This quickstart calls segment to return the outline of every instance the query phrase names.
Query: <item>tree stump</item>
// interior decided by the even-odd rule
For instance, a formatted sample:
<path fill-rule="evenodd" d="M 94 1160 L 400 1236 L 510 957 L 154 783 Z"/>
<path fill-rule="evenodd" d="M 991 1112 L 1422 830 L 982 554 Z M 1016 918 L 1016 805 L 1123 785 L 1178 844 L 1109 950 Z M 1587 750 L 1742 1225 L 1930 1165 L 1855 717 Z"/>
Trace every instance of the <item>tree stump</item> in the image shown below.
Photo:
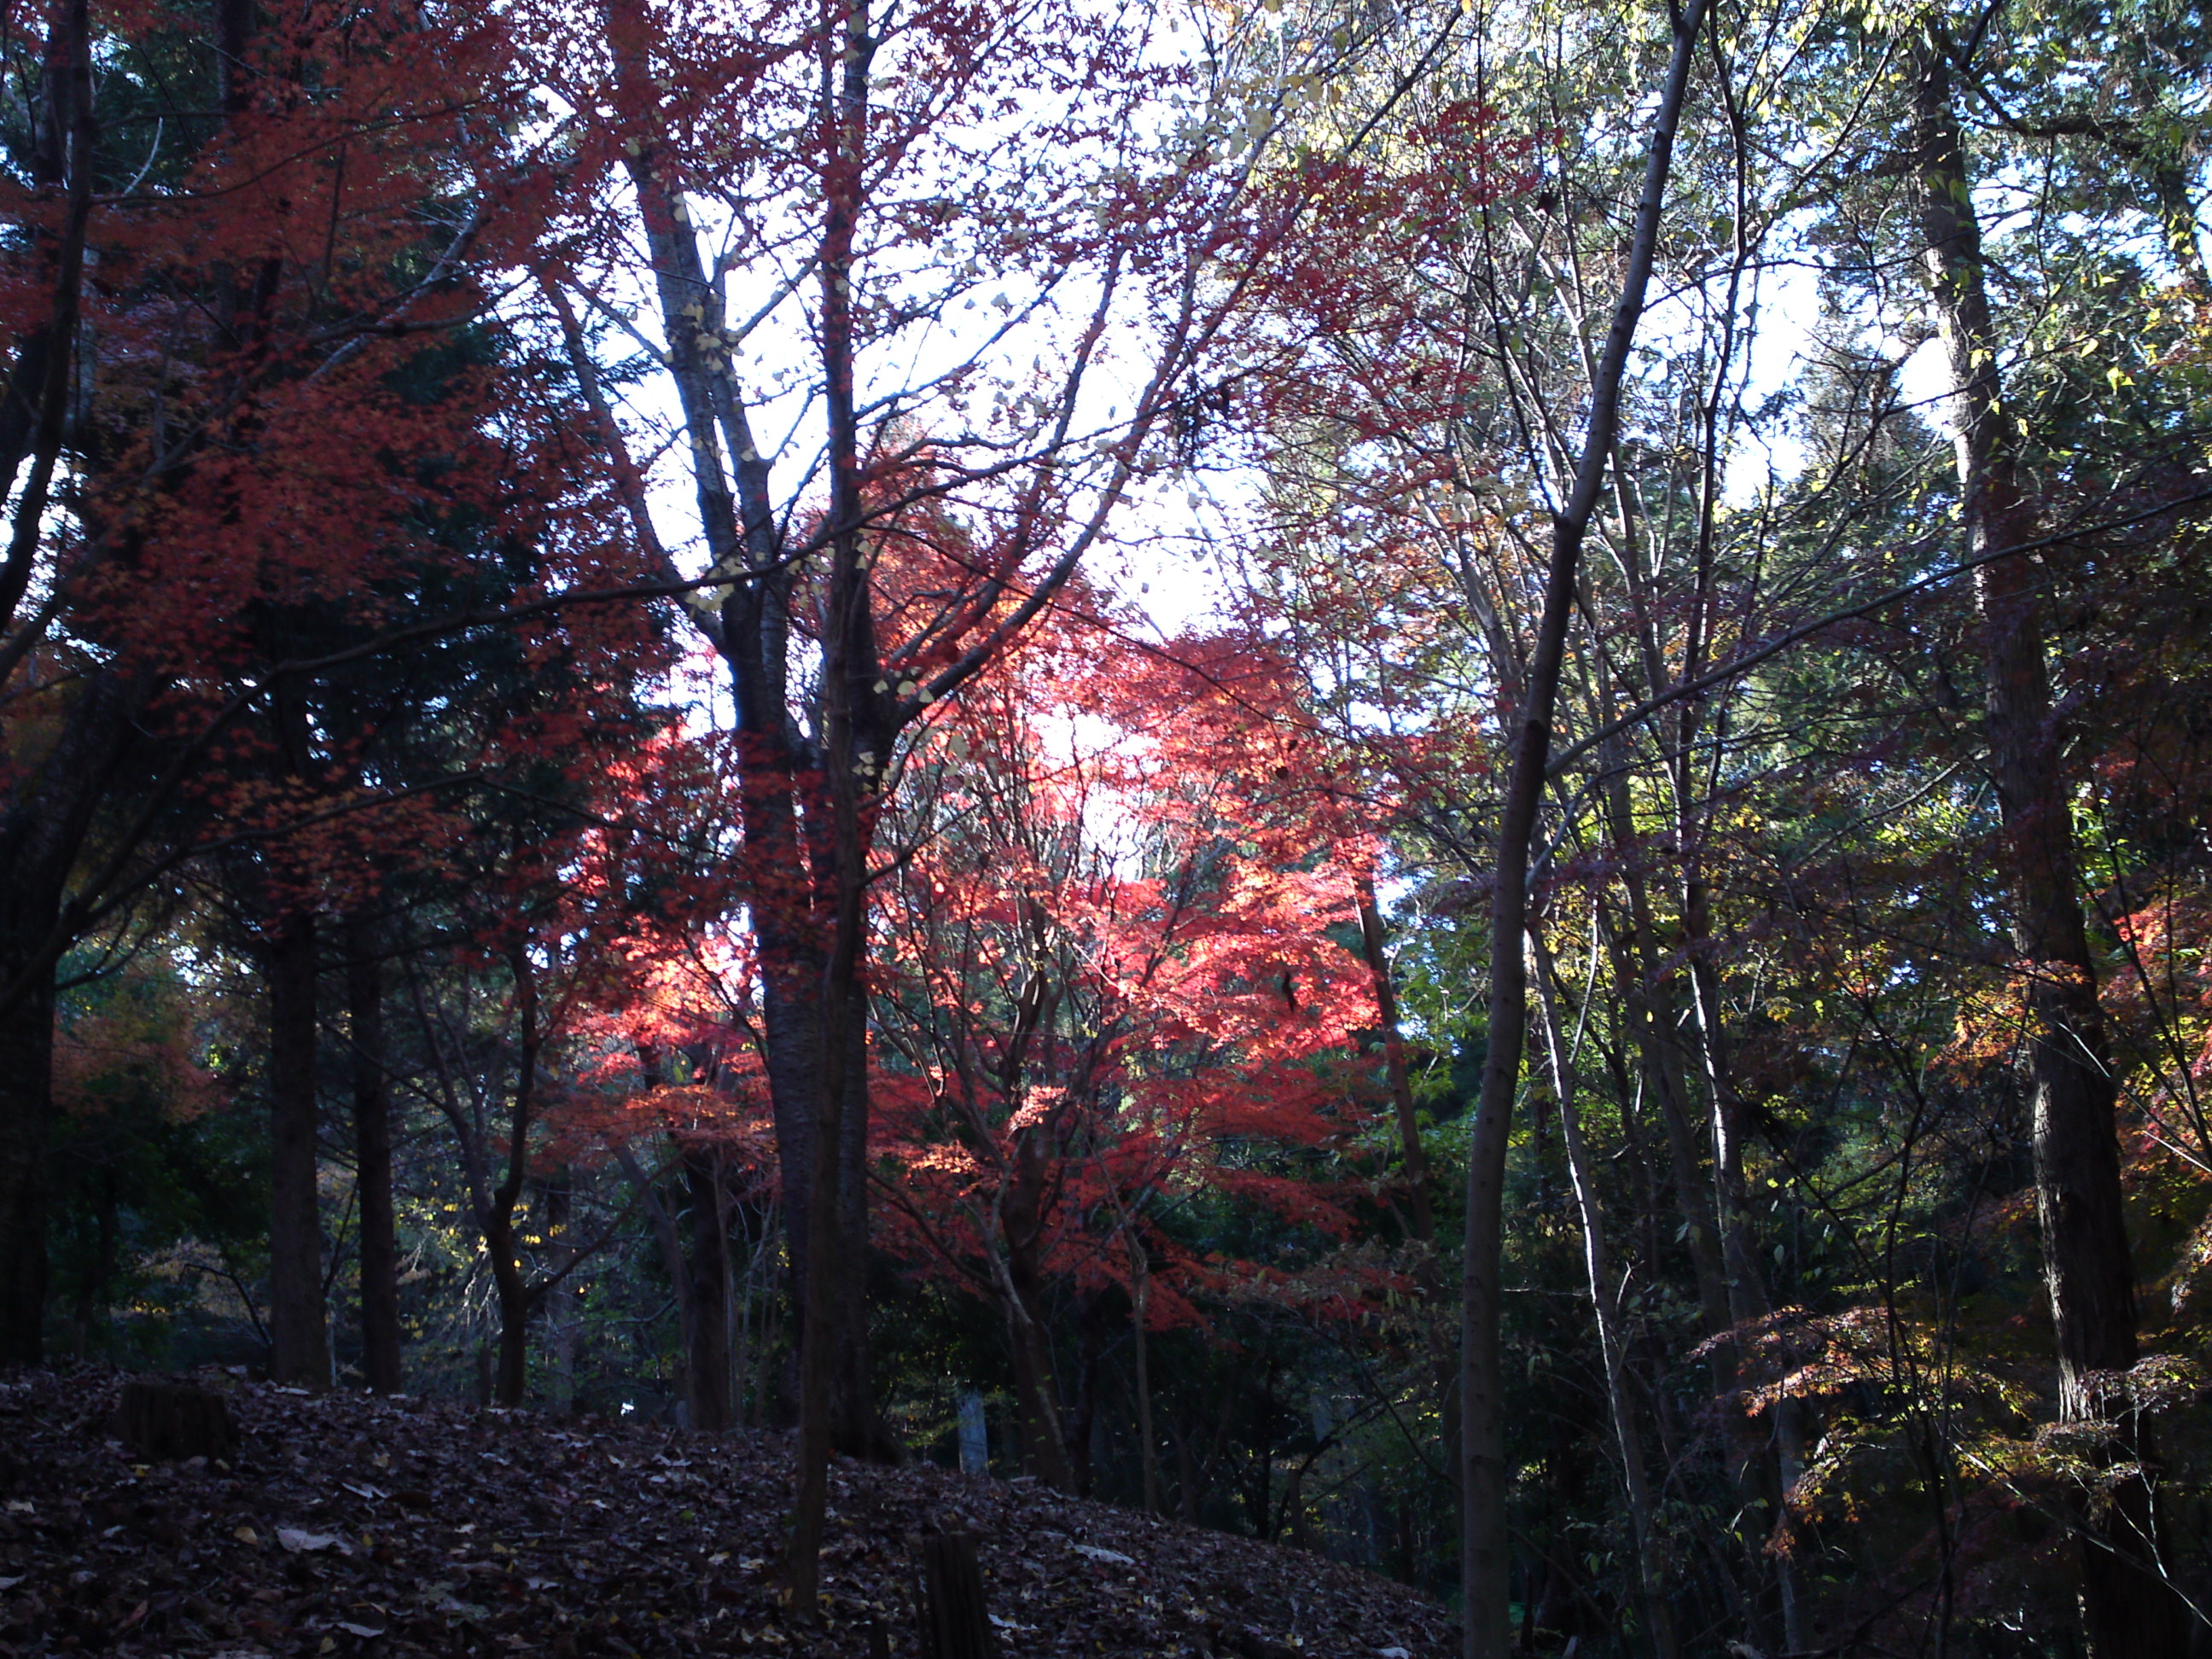
<path fill-rule="evenodd" d="M 921 1644 L 923 1659 L 995 1659 L 999 1648 L 988 1616 L 975 1534 L 933 1531 L 908 1534 L 908 1546 L 917 1578 Z"/>
<path fill-rule="evenodd" d="M 194 1385 L 156 1379 L 136 1379 L 125 1384 L 116 1420 L 116 1434 L 131 1449 L 147 1459 L 226 1458 L 235 1450 L 238 1436 L 223 1396 Z"/>

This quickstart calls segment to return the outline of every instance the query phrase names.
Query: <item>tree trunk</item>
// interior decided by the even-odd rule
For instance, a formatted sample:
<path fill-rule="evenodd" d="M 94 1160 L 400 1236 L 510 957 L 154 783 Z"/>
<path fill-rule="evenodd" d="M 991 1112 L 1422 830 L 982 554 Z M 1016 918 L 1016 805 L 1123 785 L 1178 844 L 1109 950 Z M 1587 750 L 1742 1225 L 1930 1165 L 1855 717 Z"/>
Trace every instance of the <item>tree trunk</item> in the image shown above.
<path fill-rule="evenodd" d="M 690 1249 L 685 1268 L 688 1279 L 687 1389 L 692 1429 L 716 1431 L 729 1427 L 730 1370 L 728 1255 L 726 1239 L 720 1237 L 723 1212 L 721 1152 L 712 1146 L 695 1146 L 681 1152 L 681 1164 L 689 1201 Z"/>
<path fill-rule="evenodd" d="M 0 975 L 28 981 L 24 992 L 0 1013 L 0 1365 L 34 1365 L 41 1362 L 48 1261 L 46 1234 L 46 1146 L 51 1132 L 53 987 L 52 969 L 36 964 L 33 949 L 0 954 Z M 30 933 L 40 945 L 45 928 L 10 930 Z"/>
<path fill-rule="evenodd" d="M 1394 981 L 1387 955 L 1382 921 L 1372 878 L 1362 874 L 1355 883 L 1364 957 L 1377 1005 L 1389 1083 L 1401 1137 L 1410 1231 L 1414 1240 L 1433 1247 L 1435 1237 L 1430 1171 L 1421 1136 L 1407 1065 Z"/>
<path fill-rule="evenodd" d="M 382 1395 L 400 1389 L 402 1331 L 399 1310 L 398 1253 L 392 1182 L 388 1056 L 385 1037 L 383 970 L 374 935 L 367 926 L 356 921 L 346 928 L 347 986 L 352 1044 L 352 1077 L 359 1244 L 360 1310 L 364 1378 L 370 1391 Z"/>
<path fill-rule="evenodd" d="M 2099 1461 L 2155 1469 L 2148 1429 L 2108 1380 L 2138 1360 L 2131 1256 L 2124 1224 L 2116 1123 L 2117 1094 L 2098 995 L 2098 965 L 2087 934 L 2034 569 L 2027 555 L 2004 552 L 2035 538 L 2008 429 L 1971 176 L 1953 103 L 1947 45 L 1927 38 L 1917 53 L 1912 140 L 1925 270 L 1948 365 L 1950 413 L 1969 556 L 1977 561 L 1977 597 L 1984 672 L 1984 742 L 2004 830 L 2014 952 L 2020 966 L 2032 1054 L 2033 1157 L 2045 1278 L 2057 1341 L 2061 1419 L 2107 1429 Z M 2104 1500 L 2079 1506 L 2085 1625 L 2097 1659 L 2178 1659 L 2188 1649 L 2191 1614 L 2164 1573 L 2161 1527 L 2147 1479 L 2138 1471 L 2117 1480 Z"/>
<path fill-rule="evenodd" d="M 823 62 L 823 118 L 836 137 L 823 170 L 821 331 L 827 377 L 829 583 L 820 639 L 824 787 L 829 803 L 826 857 L 816 864 L 832 881 L 827 957 L 821 981 L 821 1065 L 816 1097 L 814 1169 L 808 1193 L 809 1273 L 801 1342 L 799 1474 L 787 1569 L 790 1607 L 804 1619 L 817 1613 L 829 1465 L 840 1415 L 851 1419 L 855 1402 L 836 1401 L 841 1359 L 851 1389 L 866 1389 L 866 1379 L 849 1373 L 865 1338 L 864 1263 L 846 1229 L 846 1203 L 866 1203 L 864 1195 L 846 1192 L 848 1103 L 866 1106 L 866 1088 L 867 855 L 890 743 L 880 727 L 883 694 L 870 688 L 880 671 L 864 542 L 851 279 L 859 209 L 865 191 L 870 74 L 875 42 L 869 5 L 859 0 L 846 9 L 842 34 Z M 853 1133 L 865 1138 L 865 1117 Z"/>
<path fill-rule="evenodd" d="M 294 914 L 279 921 L 264 955 L 270 1020 L 269 1101 L 271 1136 L 270 1330 L 272 1379 L 280 1383 L 320 1391 L 331 1383 L 318 1176 L 316 930 L 312 916 Z"/>
<path fill-rule="evenodd" d="M 1040 1285 L 1032 1263 L 1024 1267 L 1010 1245 L 1007 1267 L 1008 1288 L 1002 1292 L 1027 1470 L 1059 1491 L 1072 1492 L 1076 1486 L 1057 1402 L 1057 1391 L 1048 1338 L 1043 1322 Z"/>
<path fill-rule="evenodd" d="M 547 1344 L 551 1361 L 550 1396 L 556 1413 L 565 1417 L 575 1412 L 578 1339 L 576 1282 L 572 1270 L 578 1254 L 573 1237 L 574 1170 L 562 1166 L 544 1188 L 547 1239 L 554 1247 L 554 1268 L 559 1275 L 545 1293 Z"/>
<path fill-rule="evenodd" d="M 1492 886 L 1488 1048 L 1469 1144 L 1462 1302 L 1461 1589 L 1466 1659 L 1503 1659 L 1510 1649 L 1510 1557 L 1501 1330 L 1503 1210 L 1506 1155 L 1526 1035 L 1525 935 L 1531 843 L 1549 766 L 1551 732 L 1581 554 L 1619 425 L 1620 386 L 1651 271 L 1675 133 L 1705 11 L 1705 0 L 1690 0 L 1678 11 L 1668 77 L 1659 101 L 1627 270 L 1592 391 L 1590 416 L 1571 495 L 1556 518 L 1535 646 L 1515 717 L 1511 768 L 1502 805 Z"/>
<path fill-rule="evenodd" d="M 1711 1106 L 1714 1191 L 1730 1325 L 1747 1335 L 1768 1322 L 1773 1309 L 1756 1239 L 1743 1159 L 1750 1111 L 1734 1085 L 1723 1028 L 1719 979 L 1711 960 L 1711 930 L 1707 890 L 1698 866 L 1694 827 L 1686 822 L 1683 835 L 1686 866 L 1685 934 L 1690 954 L 1695 1024 Z M 1749 1516 L 1755 1503 L 1773 1510 L 1768 1525 L 1745 1528 L 1744 1544 L 1755 1583 L 1769 1579 L 1779 1607 L 1785 1646 L 1794 1651 L 1808 1646 L 1792 1558 L 1767 1547 L 1777 1529 L 1795 1528 L 1788 1500 L 1803 1471 L 1802 1405 L 1788 1395 L 1774 1401 L 1768 1444 L 1760 1445 L 1751 1431 L 1754 1419 L 1731 1410 L 1742 1512 Z M 1759 1567 L 1771 1560 L 1771 1577 Z"/>
<path fill-rule="evenodd" d="M 1654 1526 L 1655 1505 L 1635 1422 L 1623 1328 L 1606 1243 L 1602 1206 L 1581 1132 L 1573 1060 L 1553 991 L 1555 974 L 1539 928 L 1532 927 L 1528 936 L 1537 959 L 1538 987 L 1551 1081 L 1559 1112 L 1561 1136 L 1583 1239 L 1584 1262 L 1604 1369 L 1608 1410 L 1620 1456 L 1623 1487 L 1629 1509 L 1634 1548 L 1631 1566 L 1635 1591 L 1659 1659 L 1673 1659 L 1677 1650 L 1666 1584 L 1665 1544 Z"/>
<path fill-rule="evenodd" d="M 638 1193 L 661 1255 L 663 1268 L 669 1279 L 678 1312 L 679 1349 L 683 1358 L 682 1395 L 687 1420 L 690 1416 L 694 1371 L 690 1357 L 696 1345 L 696 1288 L 685 1257 L 679 1226 L 654 1177 L 639 1164 L 626 1145 L 617 1147 L 617 1158 Z"/>
<path fill-rule="evenodd" d="M 1148 1356 L 1149 1253 L 1141 1238 L 1132 1231 L 1127 1238 L 1132 1273 L 1132 1320 L 1136 1421 L 1139 1448 L 1141 1502 L 1147 1514 L 1160 1513 L 1157 1446 L 1152 1418 Z"/>
<path fill-rule="evenodd" d="M 508 1121 L 507 1170 L 499 1188 L 491 1194 L 482 1224 L 500 1304 L 501 1321 L 494 1398 L 501 1407 L 513 1409 L 523 1404 L 527 1389 L 528 1328 L 542 1287 L 528 1285 L 514 1218 L 527 1181 L 529 1136 L 535 1120 L 536 1088 L 543 1038 L 536 975 L 526 936 L 510 945 L 506 955 L 514 988 L 518 1032 L 516 1078 Z"/>
<path fill-rule="evenodd" d="M 527 1393 L 528 1327 L 536 1301 L 525 1279 L 511 1206 L 502 1206 L 489 1218 L 484 1231 L 487 1251 L 491 1264 L 500 1317 L 491 1392 L 491 1402 L 504 1409 L 514 1409 L 524 1404 Z"/>
<path fill-rule="evenodd" d="M 36 1364 L 41 1360 L 48 1268 L 46 1244 L 47 1145 L 51 1132 L 55 956 L 64 932 L 66 882 L 108 781 L 134 735 L 134 716 L 145 689 L 114 672 L 102 671 L 80 683 L 61 722 L 61 733 L 46 756 L 33 758 L 24 742 L 8 757 L 16 781 L 0 797 L 0 1364 Z M 59 700 L 70 693 L 57 687 L 49 694 Z"/>

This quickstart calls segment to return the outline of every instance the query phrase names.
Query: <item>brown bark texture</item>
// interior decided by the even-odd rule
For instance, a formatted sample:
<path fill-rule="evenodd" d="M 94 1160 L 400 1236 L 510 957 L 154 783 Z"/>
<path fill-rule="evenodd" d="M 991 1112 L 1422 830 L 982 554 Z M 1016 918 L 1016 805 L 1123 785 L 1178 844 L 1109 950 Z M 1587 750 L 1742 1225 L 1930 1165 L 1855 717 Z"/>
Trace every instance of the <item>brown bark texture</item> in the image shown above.
<path fill-rule="evenodd" d="M 318 1182 L 317 1003 L 317 928 L 312 916 L 298 913 L 276 921 L 263 953 L 269 1016 L 269 1106 L 270 1133 L 270 1376 L 277 1382 L 320 1391 L 331 1384 L 331 1364 L 323 1276 L 322 1232 Z"/>
<path fill-rule="evenodd" d="M 2122 1200 L 2116 1116 L 2118 1099 L 2099 998 L 2099 966 L 2088 939 L 2048 662 L 2042 580 L 2027 554 L 2003 554 L 2036 540 L 2034 509 L 2023 488 L 2006 410 L 1971 169 L 1954 104 L 1949 44 L 1929 37 L 1917 55 L 1912 143 L 1924 269 L 1948 370 L 1950 414 L 1969 556 L 1975 560 L 1986 760 L 2001 814 L 2032 1091 L 2033 1161 L 2045 1279 L 2056 1335 L 2061 1419 L 2101 1428 L 2095 1462 L 2122 1470 L 2102 1500 L 2077 1506 L 2086 1633 L 2098 1659 L 2179 1659 L 2189 1647 L 2191 1614 L 2166 1577 L 2149 1431 L 2114 1380 L 2138 1360 L 2133 1269 Z"/>

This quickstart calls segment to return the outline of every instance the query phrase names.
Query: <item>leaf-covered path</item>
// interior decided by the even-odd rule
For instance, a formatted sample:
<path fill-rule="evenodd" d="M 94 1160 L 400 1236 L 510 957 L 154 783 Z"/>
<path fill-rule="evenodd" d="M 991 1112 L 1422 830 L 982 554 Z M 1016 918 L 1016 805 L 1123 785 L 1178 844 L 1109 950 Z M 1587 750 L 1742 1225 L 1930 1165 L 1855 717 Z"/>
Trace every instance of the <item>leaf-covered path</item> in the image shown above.
<path fill-rule="evenodd" d="M 651 1655 L 746 1651 L 852 1656 L 867 1652 L 864 1625 L 884 1623 L 896 1654 L 916 1651 L 905 1535 L 927 1525 L 977 1532 L 994 1619 L 1006 1656 L 1231 1654 L 1257 1659 L 1441 1656 L 1451 1634 L 1440 1609 L 1402 1586 L 1311 1556 L 1060 1496 L 1031 1484 L 969 1478 L 927 1466 L 895 1471 L 840 1463 L 823 1572 L 831 1616 L 811 1630 L 780 1618 L 772 1571 L 791 1484 L 783 1437 L 691 1436 L 647 1426 L 465 1409 L 444 1401 L 295 1394 L 217 1376 L 243 1437 L 232 1464 L 139 1462 L 111 1434 L 122 1376 L 88 1371 L 26 1373 L 0 1385 L 0 1659 L 85 1650 L 137 1655 Z"/>

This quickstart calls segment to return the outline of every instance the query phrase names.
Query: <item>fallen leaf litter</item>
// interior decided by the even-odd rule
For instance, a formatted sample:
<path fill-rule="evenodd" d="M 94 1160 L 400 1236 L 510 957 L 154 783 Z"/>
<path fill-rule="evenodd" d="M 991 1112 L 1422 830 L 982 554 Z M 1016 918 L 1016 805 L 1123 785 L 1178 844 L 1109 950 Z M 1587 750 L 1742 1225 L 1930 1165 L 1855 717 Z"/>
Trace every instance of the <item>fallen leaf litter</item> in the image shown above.
<path fill-rule="evenodd" d="M 1405 1586 L 1314 1556 L 1062 1496 L 1032 1482 L 980 1479 L 925 1465 L 892 1470 L 841 1462 L 833 1472 L 832 1523 L 823 1553 L 824 1617 L 809 1626 L 778 1607 L 775 1570 L 790 1491 L 787 1439 L 767 1434 L 687 1435 L 649 1425 L 476 1410 L 439 1401 L 305 1395 L 210 1374 L 198 1379 L 227 1395 L 242 1442 L 230 1462 L 141 1462 L 112 1435 L 119 1373 L 25 1372 L 0 1383 L 0 1659 L 93 1651 L 226 1659 L 547 1653 L 556 1658 L 719 1653 L 858 1658 L 870 1624 L 887 1629 L 894 1655 L 917 1651 L 906 1535 L 930 1526 L 977 1534 L 993 1625 L 1006 1656 L 1231 1656 L 1254 1659 L 1444 1659 L 1455 1635 L 1441 1609 Z"/>

